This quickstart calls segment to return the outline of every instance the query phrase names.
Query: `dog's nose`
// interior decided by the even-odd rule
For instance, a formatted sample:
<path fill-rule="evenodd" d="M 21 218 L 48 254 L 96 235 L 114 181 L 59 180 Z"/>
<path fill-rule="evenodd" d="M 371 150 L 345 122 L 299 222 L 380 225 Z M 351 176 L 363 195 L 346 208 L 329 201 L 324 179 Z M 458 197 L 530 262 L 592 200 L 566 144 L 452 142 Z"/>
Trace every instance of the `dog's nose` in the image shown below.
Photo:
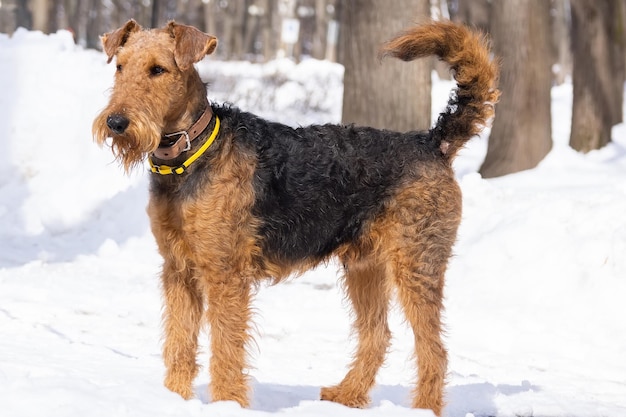
<path fill-rule="evenodd" d="M 113 114 L 107 117 L 107 126 L 116 134 L 121 134 L 125 131 L 129 124 L 129 120 L 125 116 L 118 114 Z"/>

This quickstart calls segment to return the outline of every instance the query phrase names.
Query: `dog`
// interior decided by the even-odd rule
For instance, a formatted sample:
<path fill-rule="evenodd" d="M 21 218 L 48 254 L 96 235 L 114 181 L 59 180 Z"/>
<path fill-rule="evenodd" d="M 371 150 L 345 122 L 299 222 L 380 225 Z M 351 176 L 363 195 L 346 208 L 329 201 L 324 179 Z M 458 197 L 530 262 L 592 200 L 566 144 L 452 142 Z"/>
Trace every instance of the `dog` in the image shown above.
<path fill-rule="evenodd" d="M 260 282 L 270 279 L 274 284 L 335 257 L 343 266 L 343 283 L 353 308 L 358 346 L 346 377 L 337 385 L 321 389 L 321 398 L 353 407 L 367 407 L 370 390 L 390 344 L 387 316 L 391 296 L 395 293 L 414 335 L 418 377 L 411 406 L 442 412 L 448 354 L 441 339 L 444 276 L 461 218 L 461 193 L 450 164 L 459 150 L 491 120 L 498 97 L 498 68 L 484 37 L 452 22 L 430 22 L 410 29 L 383 45 L 381 55 L 408 61 L 434 54 L 451 66 L 457 87 L 432 130 L 402 133 L 352 125 L 318 125 L 295 128 L 266 120 L 231 106 L 208 102 L 206 88 L 193 65 L 215 50 L 218 39 L 195 28 L 173 22 L 160 29 L 144 30 L 132 19 L 122 27 L 102 36 L 102 47 L 110 63 L 115 56 L 117 68 L 110 102 L 92 123 L 96 143 L 108 143 L 126 172 L 148 160 L 151 173 L 148 211 L 154 236 L 164 261 L 162 270 L 165 386 L 186 399 L 193 397 L 192 383 L 197 373 L 198 332 L 204 323 L 210 324 L 210 393 L 213 401 L 230 400 L 249 406 L 247 347 L 250 343 L 251 297 Z"/>

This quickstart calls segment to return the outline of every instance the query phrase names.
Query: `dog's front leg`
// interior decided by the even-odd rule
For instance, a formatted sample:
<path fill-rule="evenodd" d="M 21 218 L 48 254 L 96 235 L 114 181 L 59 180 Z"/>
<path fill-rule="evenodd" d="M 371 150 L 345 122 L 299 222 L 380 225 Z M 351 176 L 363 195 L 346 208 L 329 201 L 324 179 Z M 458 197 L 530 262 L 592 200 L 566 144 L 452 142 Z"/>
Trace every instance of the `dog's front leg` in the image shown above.
<path fill-rule="evenodd" d="M 172 391 L 180 394 L 183 398 L 188 399 L 193 397 L 192 383 L 197 373 L 198 368 L 196 358 L 198 345 L 197 338 L 202 319 L 203 305 L 203 298 L 191 271 L 189 267 L 177 268 L 172 261 L 166 260 L 163 269 L 162 278 L 163 292 L 165 304 L 163 321 L 164 327 L 164 340 L 163 355 L 166 368 L 165 386 Z"/>
<path fill-rule="evenodd" d="M 245 372 L 247 367 L 247 347 L 250 337 L 248 330 L 251 313 L 250 304 L 250 285 L 248 281 L 239 277 L 230 275 L 219 279 L 210 280 L 207 285 L 208 309 L 207 313 L 211 336 L 211 345 L 210 373 L 211 379 L 210 392 L 213 401 L 229 400 L 236 401 L 244 407 L 249 406 L 248 391 L 248 377 Z"/>

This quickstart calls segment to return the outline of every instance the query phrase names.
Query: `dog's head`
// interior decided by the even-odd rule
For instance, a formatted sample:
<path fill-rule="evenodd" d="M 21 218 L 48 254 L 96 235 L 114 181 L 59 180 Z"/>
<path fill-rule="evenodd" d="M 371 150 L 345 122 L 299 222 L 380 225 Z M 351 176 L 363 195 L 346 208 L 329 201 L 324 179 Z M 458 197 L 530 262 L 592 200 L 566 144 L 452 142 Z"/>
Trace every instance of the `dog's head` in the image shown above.
<path fill-rule="evenodd" d="M 206 104 L 206 90 L 193 64 L 215 51 L 217 39 L 193 27 L 170 22 L 161 29 L 144 30 L 134 20 L 130 20 L 124 26 L 101 37 L 102 45 L 110 63 L 115 56 L 117 69 L 109 104 L 95 119 L 92 128 L 94 139 L 100 146 L 112 137 L 111 146 L 114 154 L 127 171 L 144 159 L 146 155 L 157 148 L 164 134 L 187 129 L 194 122 L 193 118 L 200 107 Z"/>

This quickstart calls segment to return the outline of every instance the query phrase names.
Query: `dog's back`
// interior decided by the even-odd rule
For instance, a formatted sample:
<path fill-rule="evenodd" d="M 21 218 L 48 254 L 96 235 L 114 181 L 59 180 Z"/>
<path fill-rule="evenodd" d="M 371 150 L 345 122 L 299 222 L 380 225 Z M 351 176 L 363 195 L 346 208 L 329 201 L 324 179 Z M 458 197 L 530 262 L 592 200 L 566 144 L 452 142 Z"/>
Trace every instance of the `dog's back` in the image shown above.
<path fill-rule="evenodd" d="M 435 22 L 428 25 L 417 27 L 387 43 L 382 53 L 407 60 L 431 54 L 438 55 L 452 66 L 459 86 L 437 123 L 430 131 L 401 133 L 365 127 L 328 125 L 293 128 L 260 119 L 253 115 L 226 108 L 214 108 L 215 112 L 232 125 L 235 141 L 245 142 L 244 146 L 253 148 L 257 159 L 254 184 L 256 199 L 253 212 L 260 221 L 259 234 L 266 257 L 293 263 L 303 259 L 318 261 L 333 253 L 339 246 L 358 238 L 370 220 L 375 218 L 400 187 L 419 180 L 423 173 L 438 171 L 441 177 L 451 177 L 450 164 L 459 149 L 486 124 L 493 113 L 493 105 L 499 96 L 496 88 L 497 66 L 489 57 L 484 40 L 464 27 L 448 23 Z"/>
<path fill-rule="evenodd" d="M 273 123 L 236 109 L 213 105 L 213 110 L 223 121 L 223 128 L 234 132 L 233 141 L 255 153 L 256 165 L 253 185 L 256 197 L 253 213 L 260 221 L 259 235 L 262 239 L 264 254 L 276 260 L 295 262 L 305 259 L 319 261 L 330 255 L 338 246 L 360 237 L 363 227 L 380 213 L 385 204 L 402 184 L 419 180 L 420 172 L 429 163 L 440 164 L 442 154 L 438 143 L 432 141 L 428 132 L 415 132 L 401 133 L 349 125 L 317 125 L 293 129 L 283 125 Z"/>

